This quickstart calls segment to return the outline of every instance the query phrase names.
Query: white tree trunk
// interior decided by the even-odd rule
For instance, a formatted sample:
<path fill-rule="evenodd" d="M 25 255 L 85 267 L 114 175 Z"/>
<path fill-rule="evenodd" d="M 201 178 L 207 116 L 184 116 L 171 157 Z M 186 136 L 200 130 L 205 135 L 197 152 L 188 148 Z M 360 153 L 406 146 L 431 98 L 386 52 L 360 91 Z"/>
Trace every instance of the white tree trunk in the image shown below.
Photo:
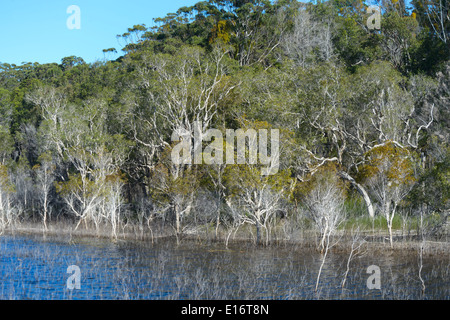
<path fill-rule="evenodd" d="M 374 218 L 374 209 L 372 203 L 368 194 L 364 187 L 356 182 L 350 175 L 345 172 L 341 171 L 342 172 L 339 172 L 340 177 L 350 182 L 357 190 L 362 196 L 366 204 L 367 209 L 369 214 L 371 218 Z"/>

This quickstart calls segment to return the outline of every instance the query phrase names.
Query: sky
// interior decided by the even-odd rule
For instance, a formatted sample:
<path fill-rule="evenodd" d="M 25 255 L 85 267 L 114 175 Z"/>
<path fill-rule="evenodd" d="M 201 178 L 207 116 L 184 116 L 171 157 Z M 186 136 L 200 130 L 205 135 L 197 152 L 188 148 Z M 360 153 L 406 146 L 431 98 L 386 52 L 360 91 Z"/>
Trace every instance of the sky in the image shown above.
<path fill-rule="evenodd" d="M 127 29 L 137 24 L 145 24 L 149 27 L 153 25 L 153 18 L 164 17 L 169 13 L 177 11 L 180 7 L 193 5 L 201 0 L 0 0 L 0 63 L 6 63 L 20 65 L 27 62 L 50 63 L 60 63 L 62 58 L 74 55 L 82 58 L 89 63 L 99 60 L 118 58 L 123 52 L 124 43 L 119 43 L 116 35 L 126 33 Z M 71 29 L 66 25 L 69 19 L 69 25 L 74 22 L 73 17 L 74 12 L 67 9 L 74 4 L 80 9 L 80 29 Z M 119 53 L 105 55 L 101 50 L 115 47 Z"/>
<path fill-rule="evenodd" d="M 198 0 L 37 0 L 0 0 L 0 63 L 6 63 L 20 65 L 24 62 L 53 63 L 60 63 L 62 58 L 74 55 L 82 58 L 89 63 L 105 59 L 103 49 L 116 48 L 119 53 L 105 56 L 109 59 L 114 59 L 120 56 L 123 45 L 118 42 L 116 35 L 126 33 L 127 29 L 137 24 L 144 24 L 148 27 L 153 25 L 153 18 L 164 17 L 167 13 L 174 12 L 181 7 L 195 4 Z M 67 14 L 67 9 L 72 5 L 76 5 L 80 10 L 80 29 L 70 29 L 67 25 L 68 19 L 70 27 L 74 25 L 76 12 L 71 10 Z"/>

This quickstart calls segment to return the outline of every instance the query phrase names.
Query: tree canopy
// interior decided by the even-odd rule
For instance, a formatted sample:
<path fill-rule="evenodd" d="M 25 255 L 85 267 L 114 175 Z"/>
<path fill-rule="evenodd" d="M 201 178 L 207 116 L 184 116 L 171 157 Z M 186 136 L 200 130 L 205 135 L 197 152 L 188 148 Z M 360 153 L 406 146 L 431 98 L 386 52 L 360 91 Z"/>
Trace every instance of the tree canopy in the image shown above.
<path fill-rule="evenodd" d="M 381 4 L 380 30 L 368 28 L 368 3 L 358 0 L 334 0 L 303 3 L 293 0 L 207 0 L 155 19 L 153 26 L 134 25 L 117 37 L 123 46 L 119 60 L 87 63 L 79 56 L 62 57 L 60 64 L 0 64 L 0 161 L 2 181 L 0 195 L 23 216 L 37 216 L 50 208 L 78 221 L 97 226 L 106 220 L 115 227 L 122 221 L 162 219 L 172 221 L 178 234 L 186 226 L 199 221 L 226 225 L 233 229 L 244 223 L 256 225 L 259 238 L 262 229 L 268 242 L 271 224 L 279 217 L 299 214 L 299 205 L 314 198 L 307 191 L 325 192 L 324 185 L 333 184 L 333 201 L 340 197 L 345 201 L 360 194 L 370 214 L 396 210 L 425 210 L 448 217 L 450 37 L 449 3 L 441 0 L 414 0 L 408 8 L 403 1 L 386 1 Z M 194 139 L 195 121 L 203 123 L 202 131 L 212 128 L 220 130 L 224 137 L 227 129 L 252 128 L 275 128 L 280 130 L 280 169 L 275 177 L 261 177 L 254 165 L 173 164 L 168 157 L 174 145 L 171 136 L 181 128 L 187 133 L 187 139 Z M 33 185 L 44 185 L 45 193 L 37 192 Z M 45 199 L 41 201 L 27 201 L 28 196 Z M 11 216 L 4 202 L 0 209 Z M 103 53 L 116 52 L 116 48 L 106 48 Z M 391 196 L 382 198 L 382 191 Z"/>

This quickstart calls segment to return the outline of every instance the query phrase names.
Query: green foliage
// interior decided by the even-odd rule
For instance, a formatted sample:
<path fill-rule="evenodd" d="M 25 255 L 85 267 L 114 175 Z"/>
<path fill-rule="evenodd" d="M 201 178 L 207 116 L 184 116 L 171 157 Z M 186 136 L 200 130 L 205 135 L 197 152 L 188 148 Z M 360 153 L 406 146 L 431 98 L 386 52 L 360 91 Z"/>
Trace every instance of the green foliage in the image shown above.
<path fill-rule="evenodd" d="M 272 200 L 286 208 L 294 203 L 301 207 L 305 198 L 317 185 L 333 183 L 344 191 L 345 205 L 351 224 L 356 221 L 371 226 L 372 222 L 364 217 L 367 204 L 356 192 L 357 182 L 366 187 L 383 181 L 388 183 L 387 192 L 391 194 L 414 187 L 412 191 L 399 205 L 405 212 L 423 210 L 444 216 L 449 204 L 449 153 L 448 149 L 450 56 L 448 35 L 449 25 L 448 16 L 439 24 L 439 14 L 448 12 L 448 1 L 412 1 L 413 11 L 406 10 L 403 1 L 382 2 L 381 30 L 369 30 L 366 25 L 368 3 L 358 0 L 334 0 L 303 4 L 295 0 L 205 0 L 156 19 L 154 28 L 137 23 L 118 36 L 124 55 L 115 61 L 88 63 L 76 56 L 63 57 L 60 64 L 25 63 L 21 65 L 0 63 L 0 185 L 13 192 L 10 175 L 25 177 L 33 165 L 35 170 L 50 162 L 55 173 L 57 197 L 79 197 L 81 202 L 92 197 L 107 199 L 111 194 L 111 186 L 125 184 L 129 201 L 137 203 L 146 198 L 161 210 L 189 211 L 200 191 L 207 191 L 221 199 L 223 207 L 231 199 L 249 213 L 252 201 L 258 197 Z M 171 134 L 179 127 L 192 128 L 192 121 L 206 121 L 208 128 L 227 129 L 280 129 L 280 169 L 276 175 L 261 176 L 261 164 L 175 166 L 170 160 Z M 287 52 L 286 44 L 296 30 L 296 20 L 306 12 L 309 25 L 321 26 L 301 31 L 311 41 L 306 63 L 302 64 Z M 342 179 L 342 171 L 355 178 L 351 186 Z M 376 217 L 375 223 L 383 227 L 382 217 Z M 400 222 L 398 215 L 393 219 L 393 226 Z M 105 55 L 117 49 L 103 49 Z M 329 31 L 326 37 L 317 31 Z M 328 50 L 326 58 L 320 50 Z M 371 188 L 370 198 L 376 202 Z"/>
<path fill-rule="evenodd" d="M 9 193 L 13 193 L 15 190 L 14 186 L 11 182 L 10 180 L 7 166 L 0 164 L 0 186 L 1 192 Z"/>
<path fill-rule="evenodd" d="M 432 166 L 424 171 L 412 192 L 408 200 L 412 206 L 422 210 L 424 205 L 428 206 L 428 209 L 438 213 L 443 213 L 449 209 L 450 203 L 450 148 L 447 147 L 444 158 L 440 161 L 437 162 Z"/>
<path fill-rule="evenodd" d="M 304 180 L 296 185 L 295 198 L 300 202 L 315 188 L 321 185 L 336 185 L 339 190 L 342 190 L 342 194 L 346 197 L 349 186 L 347 182 L 342 180 L 338 177 L 338 170 L 337 166 L 333 163 L 329 163 L 325 165 L 320 167 L 315 171 L 306 176 Z"/>
<path fill-rule="evenodd" d="M 362 180 L 369 179 L 380 174 L 385 175 L 388 181 L 390 187 L 394 188 L 404 184 L 412 184 L 416 181 L 414 169 L 414 163 L 411 158 L 409 151 L 399 147 L 392 142 L 388 142 L 372 149 L 366 154 L 366 164 L 362 165 L 360 169 L 360 179 Z"/>

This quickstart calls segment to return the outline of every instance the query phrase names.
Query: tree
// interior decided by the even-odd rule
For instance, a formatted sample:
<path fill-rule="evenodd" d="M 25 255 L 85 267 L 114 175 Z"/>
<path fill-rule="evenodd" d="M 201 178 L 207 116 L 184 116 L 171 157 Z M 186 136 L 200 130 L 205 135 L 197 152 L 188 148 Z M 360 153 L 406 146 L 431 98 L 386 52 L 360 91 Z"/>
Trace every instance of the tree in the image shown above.
<path fill-rule="evenodd" d="M 14 141 L 7 127 L 0 125 L 0 164 L 5 165 L 10 162 L 12 153 L 13 153 L 14 149 Z"/>
<path fill-rule="evenodd" d="M 261 233 L 265 234 L 265 245 L 268 245 L 270 238 L 270 229 L 276 214 L 285 211 L 285 203 L 290 201 L 292 192 L 295 185 L 295 180 L 291 178 L 291 173 L 289 169 L 279 168 L 279 148 L 280 140 L 278 131 L 271 130 L 271 138 L 269 143 L 267 134 L 260 134 L 271 127 L 267 122 L 257 122 L 245 121 L 244 141 L 238 140 L 237 149 L 232 144 L 227 145 L 227 160 L 229 151 L 233 152 L 233 156 L 237 155 L 237 164 L 230 164 L 228 161 L 224 171 L 224 185 L 226 189 L 226 202 L 236 219 L 241 221 L 238 225 L 247 223 L 256 226 L 256 244 L 260 244 L 263 237 Z M 268 158 L 270 156 L 270 163 L 265 163 Z M 253 161 L 259 158 L 259 163 Z M 243 141 L 245 145 L 239 146 Z M 259 135 L 255 134 L 258 129 Z M 268 165 L 265 169 L 264 164 Z M 270 149 L 268 153 L 266 148 Z"/>
<path fill-rule="evenodd" d="M 108 106 L 104 98 L 100 97 L 85 101 L 80 105 L 66 105 L 65 97 L 57 89 L 45 87 L 39 89 L 28 96 L 28 99 L 41 107 L 44 120 L 41 128 L 47 129 L 40 134 L 48 140 L 44 150 L 51 150 L 54 156 L 59 158 L 61 162 L 67 163 L 65 180 L 57 183 L 57 190 L 63 197 L 70 210 L 79 220 L 76 229 L 83 220 L 86 225 L 90 221 L 94 222 L 97 230 L 102 217 L 100 209 L 104 198 L 108 198 L 107 190 L 116 193 L 116 188 L 107 188 L 107 178 L 118 173 L 120 166 L 124 163 L 128 149 L 130 145 L 121 134 L 109 134 L 107 123 Z M 113 219 L 114 226 L 118 219 Z M 76 172 L 69 172 L 73 168 Z M 72 117 L 74 113 L 78 117 Z"/>
<path fill-rule="evenodd" d="M 101 214 L 104 219 L 111 224 L 111 236 L 117 240 L 118 236 L 118 229 L 121 225 L 122 221 L 122 208 L 124 203 L 123 194 L 123 190 L 126 180 L 123 174 L 117 173 L 105 177 L 104 194 L 101 205 Z"/>
<path fill-rule="evenodd" d="M 95 182 L 80 174 L 70 174 L 67 180 L 55 183 L 56 190 L 62 197 L 71 212 L 78 220 L 75 231 L 81 223 L 85 222 L 86 230 L 88 227 L 88 223 L 93 222 L 97 231 L 99 228 L 99 224 L 101 220 L 101 217 L 98 213 L 102 200 L 103 192 L 103 185 L 99 182 Z"/>
<path fill-rule="evenodd" d="M 64 70 L 62 71 L 67 71 L 78 65 L 85 64 L 84 60 L 80 57 L 74 56 L 70 56 L 62 58 L 61 63 L 61 68 Z"/>
<path fill-rule="evenodd" d="M 283 202 L 289 200 L 289 194 L 292 190 L 294 181 L 290 179 L 288 172 L 280 173 L 274 176 L 261 176 L 260 168 L 251 167 L 243 165 L 231 165 L 226 168 L 225 174 L 226 184 L 228 191 L 226 202 L 232 211 L 238 215 L 233 218 L 242 221 L 238 224 L 246 224 L 254 225 L 256 230 L 256 245 L 261 244 L 263 239 L 262 232 L 264 232 L 264 244 L 268 246 L 270 239 L 270 228 L 277 213 L 284 211 Z"/>
<path fill-rule="evenodd" d="M 408 150 L 395 144 L 391 141 L 386 141 L 386 143 L 370 150 L 366 155 L 366 162 L 361 169 L 361 175 L 365 178 L 365 183 L 373 195 L 380 205 L 380 210 L 386 219 L 389 233 L 390 246 L 393 247 L 393 240 L 392 223 L 397 210 L 401 202 L 409 193 L 417 180 L 415 176 L 415 164 L 414 159 Z"/>
<path fill-rule="evenodd" d="M 360 66 L 368 65 L 382 57 L 382 51 L 380 46 L 382 34 L 378 32 L 371 32 L 367 26 L 367 6 L 364 2 L 355 0 L 353 1 L 338 0 L 334 2 L 334 11 L 336 26 L 333 42 L 337 53 L 349 70 L 354 71 Z"/>
<path fill-rule="evenodd" d="M 308 177 L 304 182 L 299 185 L 297 193 L 300 198 L 301 203 L 305 206 L 307 214 L 317 227 L 320 234 L 320 239 L 319 248 L 322 253 L 326 251 L 330 248 L 330 237 L 336 233 L 338 227 L 345 217 L 344 204 L 346 190 L 346 185 L 339 178 L 337 169 L 332 163 L 322 167 L 316 172 Z"/>
<path fill-rule="evenodd" d="M 449 41 L 450 27 L 450 14 L 449 16 L 450 5 L 447 0 L 415 0 L 411 3 L 413 3 L 415 12 L 417 17 L 423 26 L 425 26 L 430 30 L 432 30 L 434 36 L 441 40 L 442 42 L 446 43 Z"/>
<path fill-rule="evenodd" d="M 12 199 L 11 197 L 15 191 L 14 186 L 11 184 L 8 173 L 8 170 L 6 166 L 0 163 L 0 229 L 2 232 L 5 228 L 13 223 L 16 217 L 14 215 L 14 209 L 12 205 Z"/>
<path fill-rule="evenodd" d="M 320 251 L 323 255 L 316 282 L 315 291 L 317 291 L 322 270 L 329 251 L 337 242 L 332 243 L 330 238 L 335 235 L 340 224 L 345 219 L 344 203 L 346 190 L 346 185 L 339 179 L 337 168 L 331 163 L 321 167 L 303 182 L 299 186 L 297 193 L 300 197 L 302 202 L 306 209 L 307 214 L 319 230 L 320 236 L 320 240 L 319 247 Z"/>
<path fill-rule="evenodd" d="M 226 192 L 226 188 L 224 184 L 224 177 L 226 165 L 225 163 L 217 164 L 214 163 L 207 166 L 206 170 L 207 176 L 206 180 L 210 185 L 214 196 L 216 200 L 216 220 L 215 235 L 217 239 L 219 227 L 221 220 L 221 208 L 224 201 Z"/>
<path fill-rule="evenodd" d="M 135 79 L 131 80 L 132 85 L 137 87 L 135 93 L 126 94 L 126 103 L 131 105 L 131 118 L 126 129 L 131 140 L 136 142 L 136 161 L 141 169 L 139 172 L 129 172 L 136 179 L 142 181 L 148 179 L 153 173 L 163 151 L 170 147 L 172 134 L 183 132 L 189 135 L 184 139 L 193 139 L 194 131 L 203 132 L 212 125 L 219 111 L 224 107 L 236 84 L 227 74 L 230 62 L 227 56 L 227 50 L 217 45 L 212 52 L 208 53 L 201 48 L 184 46 L 173 56 L 161 54 L 144 53 L 138 62 L 128 61 L 135 70 Z M 180 166 L 175 171 L 171 170 L 176 176 L 184 170 L 185 166 Z M 146 194 L 153 192 L 148 187 L 150 183 L 146 183 Z"/>
<path fill-rule="evenodd" d="M 383 39 L 381 43 L 384 53 L 387 56 L 385 60 L 390 61 L 396 69 L 404 72 L 410 68 L 412 63 L 411 51 L 418 46 L 416 36 L 419 32 L 419 27 L 416 19 L 411 16 L 406 16 L 396 11 L 392 11 L 383 15 L 382 24 L 382 29 Z"/>
<path fill-rule="evenodd" d="M 53 186 L 55 166 L 51 157 L 51 154 L 47 153 L 43 153 L 38 160 L 41 163 L 34 166 L 33 169 L 35 173 L 35 182 L 36 190 L 42 210 L 40 213 L 42 216 L 44 226 L 44 230 L 47 230 L 47 218 L 51 218 L 51 212 L 52 208 L 50 205 L 51 190 Z"/>
<path fill-rule="evenodd" d="M 170 158 L 171 148 L 167 148 L 163 154 L 160 162 L 152 173 L 150 184 L 152 192 L 152 197 L 155 202 L 156 209 L 159 215 L 164 218 L 172 216 L 172 220 L 174 223 L 174 229 L 178 241 L 184 230 L 183 220 L 187 218 L 194 209 L 195 201 L 195 196 L 197 192 L 199 179 L 196 175 L 196 170 L 190 165 L 186 165 L 174 164 Z"/>
<path fill-rule="evenodd" d="M 326 21 L 322 21 L 312 15 L 307 8 L 301 8 L 295 17 L 294 27 L 292 31 L 284 35 L 282 46 L 286 55 L 293 60 L 295 64 L 304 68 L 316 64 L 316 61 L 330 61 L 334 53 L 332 39 L 333 38 L 332 31 L 333 28 L 331 20 Z"/>
<path fill-rule="evenodd" d="M 10 179 L 15 189 L 13 200 L 15 209 L 17 210 L 18 215 L 22 215 L 23 217 L 32 216 L 35 210 L 35 198 L 33 181 L 32 177 L 32 173 L 29 162 L 24 155 L 20 155 L 16 162 L 12 163 L 9 168 L 10 175 Z"/>

